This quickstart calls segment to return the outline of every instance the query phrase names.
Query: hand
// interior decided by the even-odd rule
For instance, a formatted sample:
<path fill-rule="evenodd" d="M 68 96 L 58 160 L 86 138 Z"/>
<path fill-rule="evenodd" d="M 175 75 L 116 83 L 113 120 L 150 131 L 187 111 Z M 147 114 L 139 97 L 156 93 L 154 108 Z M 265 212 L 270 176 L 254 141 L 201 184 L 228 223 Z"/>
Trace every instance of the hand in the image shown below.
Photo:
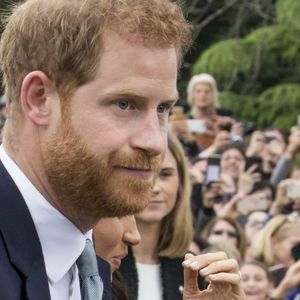
<path fill-rule="evenodd" d="M 242 300 L 246 299 L 241 284 L 241 279 L 239 273 L 239 269 L 237 261 L 233 259 L 228 259 L 227 255 L 223 252 L 218 252 L 216 253 L 211 253 L 195 256 L 191 254 L 186 254 L 183 264 L 184 270 L 184 283 L 183 300 L 229 300 Z M 209 281 L 209 285 L 206 290 L 202 291 L 198 288 L 197 280 L 199 273 Z"/>
<path fill-rule="evenodd" d="M 291 133 L 289 137 L 289 140 L 288 145 L 285 151 L 285 156 L 286 156 L 291 159 L 293 159 L 299 150 L 300 148 L 300 129 L 297 127 L 292 127 L 291 129 Z"/>
<path fill-rule="evenodd" d="M 287 293 L 287 292 L 293 288 L 298 286 L 300 282 L 300 261 L 297 261 L 297 262 L 290 266 L 287 272 L 277 288 L 274 289 L 271 296 L 274 298 L 283 298 Z"/>
<path fill-rule="evenodd" d="M 177 136 L 181 138 L 185 141 L 187 142 L 191 142 L 195 140 L 194 139 L 193 135 L 189 130 L 187 123 L 187 120 L 183 119 L 184 120 L 173 120 L 171 118 L 169 123 L 170 125 L 170 130 Z"/>
<path fill-rule="evenodd" d="M 245 195 L 246 195 L 251 192 L 253 188 L 255 183 L 259 181 L 261 179 L 261 175 L 259 173 L 255 172 L 255 170 L 258 166 L 257 165 L 253 165 L 247 170 L 243 173 L 241 175 L 238 182 L 238 194 Z"/>
<path fill-rule="evenodd" d="M 203 206 L 207 208 L 212 208 L 214 204 L 215 200 L 216 197 L 221 196 L 222 192 L 222 183 L 220 182 L 214 182 L 208 186 L 204 185 L 202 186 L 203 202 Z"/>
<path fill-rule="evenodd" d="M 252 134 L 249 145 L 247 149 L 246 154 L 248 156 L 260 156 L 265 146 L 265 137 L 263 132 L 259 131 L 256 131 Z"/>
<path fill-rule="evenodd" d="M 287 180 L 283 180 L 278 184 L 277 188 L 276 197 L 270 209 L 270 213 L 273 215 L 275 215 L 281 213 L 281 209 L 285 206 L 291 203 L 291 199 L 288 198 L 287 193 L 287 187 L 293 182 L 297 182 L 297 180 L 293 179 L 285 179 Z"/>
<path fill-rule="evenodd" d="M 237 195 L 232 196 L 230 200 L 226 203 L 223 205 L 216 204 L 214 205 L 214 209 L 216 213 L 216 215 L 221 217 L 226 216 L 232 217 L 233 218 L 237 218 L 241 216 L 241 211 L 240 213 L 237 209 L 237 202 L 241 200 L 243 197 L 243 195 L 235 194 Z"/>

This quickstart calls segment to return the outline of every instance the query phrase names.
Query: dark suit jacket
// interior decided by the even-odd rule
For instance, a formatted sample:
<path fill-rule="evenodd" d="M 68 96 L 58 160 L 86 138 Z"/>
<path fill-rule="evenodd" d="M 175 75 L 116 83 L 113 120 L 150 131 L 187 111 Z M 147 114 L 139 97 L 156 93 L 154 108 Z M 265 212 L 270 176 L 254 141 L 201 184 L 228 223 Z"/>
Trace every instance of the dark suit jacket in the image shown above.
<path fill-rule="evenodd" d="M 41 246 L 36 229 L 29 211 L 23 198 L 15 184 L 1 162 L 0 160 L 0 300 L 50 300 L 50 296 L 44 260 Z M 103 299 L 111 299 L 110 271 L 108 263 L 100 259 L 98 261 L 99 273 L 103 280 L 104 286 L 104 290 Z"/>

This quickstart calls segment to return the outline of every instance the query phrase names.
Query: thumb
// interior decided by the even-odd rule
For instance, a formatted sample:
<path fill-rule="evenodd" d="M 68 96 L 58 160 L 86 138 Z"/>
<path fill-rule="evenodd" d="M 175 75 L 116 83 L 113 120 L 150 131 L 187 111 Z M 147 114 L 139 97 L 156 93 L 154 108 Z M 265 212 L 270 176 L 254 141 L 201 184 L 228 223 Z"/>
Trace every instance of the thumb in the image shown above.
<path fill-rule="evenodd" d="M 184 272 L 184 295 L 185 297 L 194 295 L 198 293 L 199 291 L 197 277 L 198 279 L 198 271 L 193 269 L 189 267 L 189 259 L 193 257 L 194 256 L 190 253 L 187 253 L 185 256 L 185 261 L 183 262 Z"/>

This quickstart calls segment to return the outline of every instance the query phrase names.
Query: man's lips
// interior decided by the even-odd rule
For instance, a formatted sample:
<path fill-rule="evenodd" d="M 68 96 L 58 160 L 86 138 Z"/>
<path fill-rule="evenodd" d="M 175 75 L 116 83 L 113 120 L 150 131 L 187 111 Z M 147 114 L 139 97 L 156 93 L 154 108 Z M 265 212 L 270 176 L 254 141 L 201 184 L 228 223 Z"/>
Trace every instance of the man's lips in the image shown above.
<path fill-rule="evenodd" d="M 154 172 L 152 169 L 133 168 L 128 167 L 119 167 L 122 169 L 127 172 L 129 176 L 133 176 L 141 178 L 146 180 L 150 179 L 153 176 Z"/>

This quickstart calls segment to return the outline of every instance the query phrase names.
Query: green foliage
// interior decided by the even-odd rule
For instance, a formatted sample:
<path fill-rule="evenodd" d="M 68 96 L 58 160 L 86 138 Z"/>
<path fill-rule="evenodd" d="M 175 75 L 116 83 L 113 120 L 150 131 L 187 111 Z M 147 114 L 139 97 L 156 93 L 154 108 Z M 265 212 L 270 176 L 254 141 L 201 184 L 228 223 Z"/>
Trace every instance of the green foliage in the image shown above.
<path fill-rule="evenodd" d="M 278 83 L 299 82 L 300 74 L 300 28 L 283 25 L 274 25 L 276 26 L 263 27 L 255 31 L 244 39 L 245 46 L 251 53 L 251 60 L 253 62 L 257 75 L 255 80 L 260 82 L 265 89 Z"/>
<path fill-rule="evenodd" d="M 244 95 L 239 95 L 235 93 L 227 91 L 219 93 L 219 99 L 221 106 L 222 107 L 227 108 L 233 111 L 234 114 L 239 117 L 242 121 L 247 122 L 255 122 L 257 117 L 256 113 L 258 108 L 259 103 L 257 98 L 252 96 Z"/>
<path fill-rule="evenodd" d="M 263 128 L 268 126 L 272 126 L 280 128 L 284 130 L 288 130 L 292 126 L 296 124 L 297 116 L 300 112 L 300 85 L 296 84 L 281 84 L 264 91 L 259 97 L 259 109 L 257 113 L 257 124 Z"/>
<path fill-rule="evenodd" d="M 297 116 L 300 112 L 300 85 L 296 84 L 280 84 L 264 91 L 262 94 L 257 97 L 252 96 L 240 95 L 228 91 L 220 93 L 220 100 L 221 106 L 232 110 L 235 115 L 239 116 L 242 121 L 247 122 L 254 122 L 260 128 L 273 127 L 277 127 L 283 130 L 289 130 L 290 127 L 296 124 Z"/>
<path fill-rule="evenodd" d="M 249 73 L 251 68 L 251 62 L 249 58 L 248 52 L 241 40 L 237 39 L 231 39 L 216 43 L 202 54 L 199 59 L 194 66 L 192 70 L 193 74 L 198 74 L 204 72 L 209 73 L 216 77 L 217 82 L 220 89 L 223 90 L 234 89 L 234 85 L 240 80 L 245 79 L 245 74 Z"/>
<path fill-rule="evenodd" d="M 243 39 L 232 39 L 216 43 L 206 50 L 199 58 L 193 68 L 193 74 L 204 72 L 212 74 L 216 79 L 221 90 L 230 90 L 242 94 L 250 93 L 256 96 L 265 89 L 273 86 L 279 83 L 296 83 L 300 82 L 300 38 L 300 28 L 283 25 L 275 25 L 258 29 Z"/>
<path fill-rule="evenodd" d="M 289 24 L 293 26 L 300 26 L 300 1 L 298 0 L 277 0 L 276 7 L 277 12 L 277 16 L 279 23 L 285 24 Z"/>

